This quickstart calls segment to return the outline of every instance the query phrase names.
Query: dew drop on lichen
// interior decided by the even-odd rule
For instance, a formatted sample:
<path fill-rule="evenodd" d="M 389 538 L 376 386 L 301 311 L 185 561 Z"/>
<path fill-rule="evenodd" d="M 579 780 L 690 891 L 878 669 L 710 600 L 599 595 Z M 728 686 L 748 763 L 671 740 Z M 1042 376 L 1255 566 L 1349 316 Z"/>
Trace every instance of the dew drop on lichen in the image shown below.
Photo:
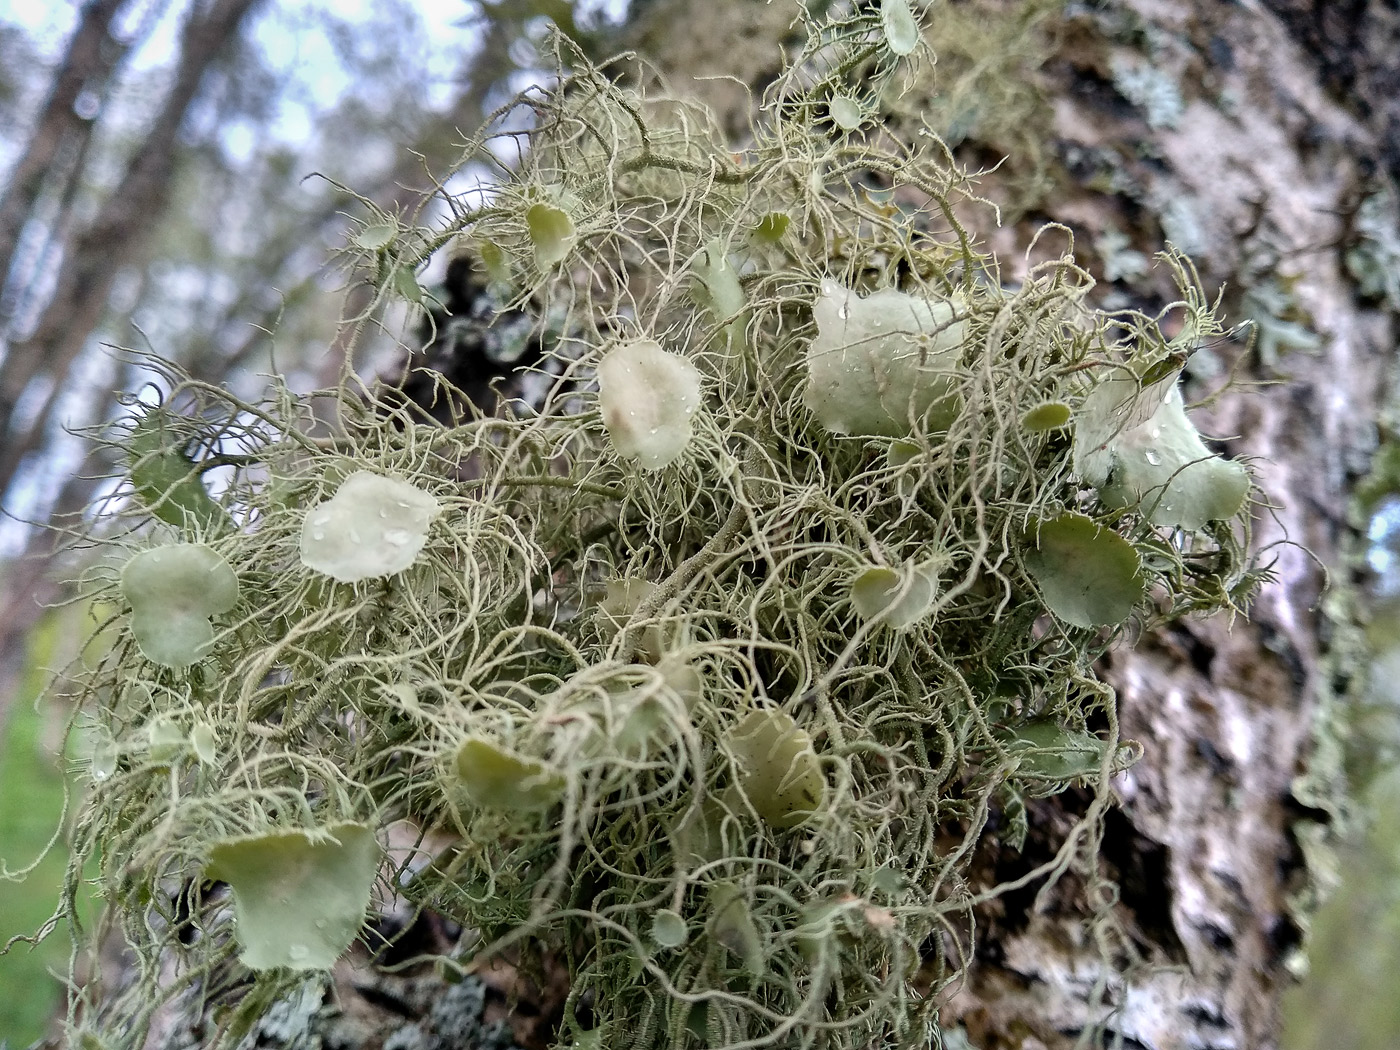
<path fill-rule="evenodd" d="M 300 538 L 301 561 L 307 567 L 342 582 L 388 577 L 409 568 L 425 545 L 429 528 L 441 509 L 435 497 L 409 482 L 360 470 L 347 477 L 331 498 L 308 513 Z"/>

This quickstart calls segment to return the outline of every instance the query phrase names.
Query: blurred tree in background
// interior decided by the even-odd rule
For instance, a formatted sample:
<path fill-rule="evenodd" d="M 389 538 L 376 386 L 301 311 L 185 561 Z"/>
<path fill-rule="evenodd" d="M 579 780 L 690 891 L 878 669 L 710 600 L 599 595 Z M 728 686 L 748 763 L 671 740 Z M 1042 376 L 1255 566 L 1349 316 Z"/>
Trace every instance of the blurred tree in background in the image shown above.
<path fill-rule="evenodd" d="M 948 1038 L 979 1047 L 1117 1045 L 1159 1048 L 1279 1045 L 1280 996 L 1302 970 L 1311 912 L 1339 878 L 1333 845 L 1358 819 L 1361 784 L 1389 761 L 1386 722 L 1354 717 L 1368 702 L 1394 703 L 1365 684 L 1368 652 L 1395 644 L 1370 620 L 1366 529 L 1393 512 L 1400 487 L 1394 354 L 1400 275 L 1400 18 L 1384 0 L 1319 5 L 1297 0 L 1226 6 L 1211 0 L 939 0 L 922 13 L 938 61 L 924 97 L 889 100 L 882 118 L 897 136 L 926 114 L 1003 210 L 1004 228 L 979 231 L 1012 258 L 1046 219 L 1072 226 L 1111 306 L 1152 311 L 1167 298 L 1150 258 L 1169 240 L 1191 253 L 1234 320 L 1252 319 L 1255 334 L 1202 350 L 1192 364 L 1197 397 L 1215 389 L 1232 369 L 1264 393 L 1212 403 L 1210 420 L 1233 454 L 1251 455 L 1281 507 L 1259 524 L 1263 540 L 1305 543 L 1317 560 L 1280 545 L 1277 582 L 1257 603 L 1250 624 L 1188 624 L 1114 656 L 1107 671 L 1120 693 L 1125 734 L 1144 741 L 1147 757 L 1125 780 L 1103 864 L 1121 892 L 1112 906 L 1135 935 L 1114 972 L 1104 970 L 1072 878 L 1043 900 L 1031 889 L 987 906 L 967 988 L 947 1007 Z M 46 614 L 74 567 L 51 559 L 63 535 L 36 526 L 66 521 L 99 495 L 70 428 L 101 423 L 144 378 L 140 360 L 108 346 L 153 351 L 211 382 L 255 391 L 259 372 L 280 371 L 305 390 L 334 380 L 342 364 L 341 321 L 367 305 L 326 262 L 368 199 L 385 214 L 409 213 L 431 201 L 463 138 L 539 71 L 533 43 L 550 17 L 598 58 L 630 46 L 712 105 L 739 142 L 749 116 L 750 90 L 771 81 L 792 19 L 782 0 L 635 0 L 621 23 L 562 0 L 368 2 L 350 10 L 272 0 L 92 0 L 0 28 L 0 453 L 0 733 L 0 807 L 38 820 L 21 831 L 2 821 L 0 855 L 12 870 L 44 842 L 45 803 L 27 796 L 62 733 L 33 716 L 36 661 L 59 665 L 84 625 Z M 1004 881 L 1052 855 L 1080 800 L 1072 792 L 1032 804 L 1026 850 L 1005 849 L 988 881 Z M 362 1045 L 377 1046 L 404 1022 L 403 1010 L 345 986 L 337 1008 L 363 1018 Z M 1367 1004 L 1343 1003 L 1317 1037 L 1339 1047 L 1390 1045 L 1363 1031 Z M 520 1043 L 547 1044 L 549 989 L 520 989 L 503 977 L 497 984 L 545 1019 L 515 1026 Z M 385 318 L 386 334 L 362 372 L 392 367 L 404 318 Z M 448 989 L 430 974 L 399 1000 L 426 1014 Z M 48 913 L 41 904 L 0 934 L 22 931 Z M 1349 939 L 1329 934 L 1318 943 L 1345 955 Z M 0 1030 L 17 1043 L 37 1033 Z"/>
<path fill-rule="evenodd" d="M 524 35 L 539 26 L 534 4 L 375 3 L 341 15 L 331 5 L 238 0 L 191 2 L 104 0 L 49 12 L 4 29 L 3 144 L 9 169 L 0 208 L 0 486 L 6 513 L 0 658 L 9 677 L 39 606 L 25 596 L 52 597 L 52 576 L 43 555 L 54 535 L 24 526 L 62 519 L 88 503 L 93 489 L 76 473 L 84 451 L 64 431 L 111 418 L 114 393 L 140 385 L 141 367 L 104 346 L 157 352 L 207 381 L 256 386 L 255 374 L 275 368 L 308 387 L 340 367 L 333 348 L 342 306 L 341 276 L 328 270 L 327 253 L 342 242 L 358 195 L 388 213 L 419 208 L 469 132 L 514 87 Z"/>

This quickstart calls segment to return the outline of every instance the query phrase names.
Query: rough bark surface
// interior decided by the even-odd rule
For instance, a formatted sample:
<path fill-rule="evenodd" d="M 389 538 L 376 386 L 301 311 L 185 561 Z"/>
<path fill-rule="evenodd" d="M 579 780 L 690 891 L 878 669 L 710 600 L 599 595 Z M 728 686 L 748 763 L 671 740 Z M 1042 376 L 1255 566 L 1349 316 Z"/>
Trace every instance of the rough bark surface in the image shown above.
<path fill-rule="evenodd" d="M 1393 318 L 1360 302 L 1344 261 L 1348 218 L 1385 153 L 1374 106 L 1349 107 L 1326 89 L 1318 57 L 1263 5 L 1144 0 L 1123 7 L 1141 21 L 1131 29 L 1151 39 L 1153 66 L 1180 88 L 1183 106 L 1174 126 L 1154 128 L 1109 85 L 1115 62 L 1131 45 L 1108 34 L 1118 24 L 1089 14 L 1066 20 L 1061 52 L 1047 67 L 1053 99 L 1055 145 L 1061 157 L 1109 156 L 1120 188 L 1106 193 L 1065 184 L 1044 210 L 1092 238 L 1110 223 L 1136 230 L 1149 247 L 1154 219 L 1165 235 L 1197 234 L 1192 250 L 1208 289 L 1265 281 L 1271 272 L 1291 282 L 1291 311 L 1320 337 L 1314 351 L 1296 348 L 1271 362 L 1258 353 L 1242 362 L 1249 375 L 1278 385 L 1221 400 L 1207 418 L 1231 454 L 1253 457 L 1263 487 L 1280 505 L 1258 516 L 1256 543 L 1275 546 L 1277 580 L 1253 603 L 1248 622 L 1195 622 L 1117 653 L 1107 671 L 1119 693 L 1123 733 L 1145 744 L 1145 759 L 1120 780 L 1123 819 L 1112 824 L 1104 860 L 1122 890 L 1117 916 L 1134 932 L 1146 967 L 1127 978 L 1103 973 L 1070 882 L 1039 911 L 986 927 L 978 964 L 955 1006 L 978 1047 L 1026 1046 L 1069 1047 L 1098 1026 L 1128 1045 L 1155 1048 L 1266 1048 L 1279 1043 L 1278 1002 L 1300 934 L 1292 909 L 1310 881 L 1294 826 L 1319 800 L 1294 787 L 1312 759 L 1318 708 L 1330 694 L 1320 562 L 1346 578 L 1341 562 L 1348 486 L 1366 466 L 1394 343 Z"/>

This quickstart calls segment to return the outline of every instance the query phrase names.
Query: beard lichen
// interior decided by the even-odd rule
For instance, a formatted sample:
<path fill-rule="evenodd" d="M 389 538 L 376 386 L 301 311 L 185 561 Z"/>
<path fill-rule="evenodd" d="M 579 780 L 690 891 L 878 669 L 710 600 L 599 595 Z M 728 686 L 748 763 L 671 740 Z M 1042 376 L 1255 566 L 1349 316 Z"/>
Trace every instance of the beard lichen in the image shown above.
<path fill-rule="evenodd" d="M 78 679 L 83 718 L 100 726 L 105 748 L 77 815 L 66 905 L 71 911 L 90 863 L 109 906 L 96 937 L 116 932 L 139 961 L 133 982 L 76 997 L 71 1025 L 109 1045 L 138 1046 L 160 1005 L 193 986 L 217 1001 L 243 965 L 257 971 L 260 1002 L 300 981 L 276 938 L 278 907 L 260 913 L 252 946 L 241 886 L 277 884 L 273 853 L 313 897 L 321 863 L 336 929 L 298 963 L 334 956 L 389 824 L 419 829 L 419 847 L 382 853 L 378 886 L 473 931 L 454 967 L 497 958 L 562 961 L 572 981 L 557 1044 L 651 1047 L 924 1046 L 937 1039 L 938 994 L 962 975 L 973 906 L 1005 890 L 968 879 L 990 817 L 1021 798 L 1085 784 L 1106 805 L 1109 779 L 1141 752 L 1118 737 L 1114 700 L 1093 662 L 1132 626 L 1234 606 L 1262 575 L 1247 560 L 1249 499 L 1213 500 L 1222 521 L 1161 514 L 1210 455 L 1183 430 L 1171 471 L 1126 471 L 1121 458 L 1144 451 L 1123 433 L 1152 421 L 1133 397 L 1162 399 L 1194 344 L 1221 331 L 1188 263 L 1164 256 L 1182 285 L 1183 335 L 1169 339 L 1155 317 L 1094 311 L 1089 277 L 1070 254 L 1030 265 L 1013 288 L 956 216 L 981 206 L 932 133 L 909 146 L 870 132 L 832 135 L 827 102 L 858 64 L 895 83 L 912 26 L 903 0 L 809 30 L 809 48 L 767 94 L 749 146 L 736 154 L 696 106 L 619 84 L 581 62 L 558 90 L 521 99 L 533 129 L 501 140 L 528 144 L 485 205 L 444 195 L 451 219 L 436 231 L 396 224 L 369 248 L 384 294 L 451 240 L 475 247 L 558 339 L 538 409 L 428 426 L 400 401 L 357 386 L 300 398 L 279 384 L 258 404 L 167 371 L 165 397 L 107 439 L 134 461 L 93 542 L 135 558 L 178 542 L 233 574 L 230 600 L 201 605 L 192 661 L 152 657 L 138 609 L 117 573 L 93 570 L 87 596 L 112 613 Z M 1040 876 L 1094 869 L 1099 804 Z M 489 163 L 502 149 L 483 135 L 462 160 Z M 236 906 L 199 885 L 230 880 Z M 151 745 L 153 724 L 191 741 Z M 216 466 L 226 474 L 215 497 L 200 480 Z"/>

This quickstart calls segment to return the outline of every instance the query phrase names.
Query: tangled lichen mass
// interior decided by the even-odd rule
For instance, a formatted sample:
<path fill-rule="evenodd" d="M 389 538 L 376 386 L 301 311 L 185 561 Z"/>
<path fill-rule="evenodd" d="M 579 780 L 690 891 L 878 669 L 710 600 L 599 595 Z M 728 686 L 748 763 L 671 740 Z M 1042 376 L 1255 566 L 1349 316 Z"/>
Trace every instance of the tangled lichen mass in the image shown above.
<path fill-rule="evenodd" d="M 584 64 L 550 97 L 531 96 L 530 149 L 488 206 L 455 203 L 442 231 L 393 224 L 369 246 L 385 293 L 450 239 L 478 252 L 556 334 L 550 392 L 537 409 L 429 426 L 398 401 L 348 384 L 333 396 L 339 429 L 280 385 L 256 406 L 179 376 L 128 435 L 144 444 L 106 542 L 139 551 L 181 550 L 233 574 L 236 599 L 200 606 L 175 658 L 152 652 L 149 611 L 123 577 L 98 582 L 114 644 L 83 673 L 84 718 L 99 724 L 105 749 L 77 823 L 70 904 L 85 861 L 97 861 L 110 916 L 142 962 L 138 983 L 74 1013 L 74 1025 L 133 1046 L 164 998 L 214 978 L 237 951 L 270 990 L 296 981 L 245 900 L 200 896 L 200 879 L 236 867 L 251 886 L 284 876 L 259 864 L 334 864 L 329 842 L 356 840 L 342 905 L 371 851 L 357 828 L 416 827 L 420 847 L 385 855 L 378 886 L 475 930 L 470 959 L 562 960 L 572 979 L 558 1044 L 680 1048 L 925 1046 L 936 1037 L 937 994 L 961 973 L 972 903 L 998 891 L 967 879 L 989 816 L 1029 795 L 1084 783 L 1100 794 L 1135 751 L 1117 738 L 1113 693 L 1095 677 L 1093 662 L 1129 625 L 1226 607 L 1259 577 L 1246 558 L 1248 471 L 1209 455 L 1184 414 L 1109 420 L 1135 392 L 1161 399 L 1160 366 L 1190 352 L 1148 316 L 1100 314 L 1087 304 L 1092 282 L 1070 255 L 1032 265 L 1012 288 L 955 217 L 978 202 L 932 136 L 916 149 L 826 119 L 848 72 L 864 63 L 894 91 L 903 61 L 917 61 L 905 3 L 811 28 L 809 48 L 770 91 L 750 145 L 737 156 L 697 107 L 617 83 Z M 1220 332 L 1188 263 L 1166 256 L 1182 285 L 1186 340 Z M 1246 479 L 1237 497 L 1190 502 L 1212 520 L 1164 516 L 1200 474 Z M 1134 435 L 1153 420 L 1175 429 L 1175 471 L 1129 469 L 1124 457 L 1155 451 Z M 1044 875 L 1093 864 L 1093 833 L 1074 837 Z M 216 500 L 200 484 L 201 457 L 234 468 Z M 190 745 L 151 745 L 154 723 Z M 163 983 L 173 957 L 183 985 Z"/>

